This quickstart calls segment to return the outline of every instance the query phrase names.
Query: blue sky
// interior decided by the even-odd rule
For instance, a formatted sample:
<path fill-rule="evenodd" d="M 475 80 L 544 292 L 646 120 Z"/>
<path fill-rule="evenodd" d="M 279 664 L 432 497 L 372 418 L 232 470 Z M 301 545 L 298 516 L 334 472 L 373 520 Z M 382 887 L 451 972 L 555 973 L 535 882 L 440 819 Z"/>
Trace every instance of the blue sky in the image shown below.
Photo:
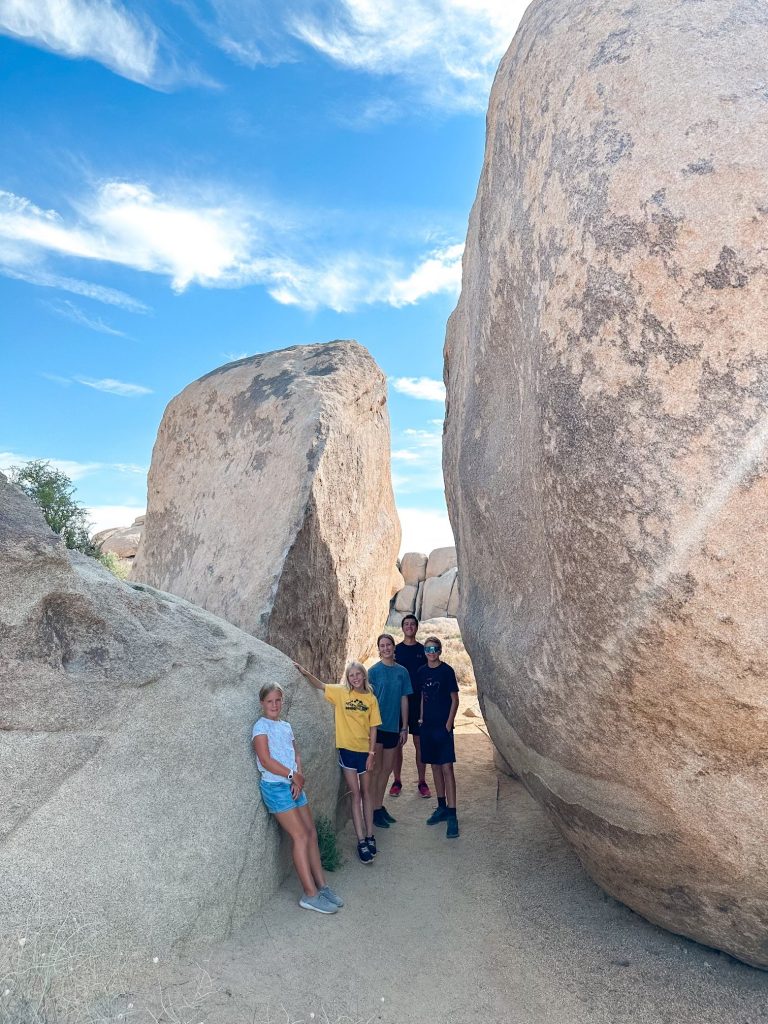
<path fill-rule="evenodd" d="M 451 543 L 440 474 L 444 324 L 458 297 L 461 252 L 482 159 L 485 108 L 493 74 L 526 4 L 496 0 L 142 0 L 0 0 L 0 133 L 0 337 L 6 357 L 0 388 L 0 469 L 29 458 L 48 458 L 71 474 L 97 528 L 126 524 L 146 506 L 146 473 L 164 407 L 186 384 L 227 360 L 291 345 L 354 337 L 368 348 L 389 378 L 394 482 L 407 551 Z"/>

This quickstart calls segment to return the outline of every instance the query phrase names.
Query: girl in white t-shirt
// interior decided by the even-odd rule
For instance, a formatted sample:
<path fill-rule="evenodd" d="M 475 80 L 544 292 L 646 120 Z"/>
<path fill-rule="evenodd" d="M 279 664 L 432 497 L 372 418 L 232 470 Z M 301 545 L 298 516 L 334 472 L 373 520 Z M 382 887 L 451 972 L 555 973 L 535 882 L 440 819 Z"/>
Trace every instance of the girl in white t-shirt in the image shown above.
<path fill-rule="evenodd" d="M 321 863 L 316 830 L 304 790 L 305 780 L 291 725 L 279 718 L 282 709 L 283 691 L 278 684 L 264 684 L 259 695 L 263 714 L 252 727 L 252 744 L 261 776 L 260 788 L 263 801 L 280 825 L 291 836 L 293 862 L 304 892 L 299 902 L 300 907 L 326 914 L 335 913 L 344 902 L 326 883 Z"/>

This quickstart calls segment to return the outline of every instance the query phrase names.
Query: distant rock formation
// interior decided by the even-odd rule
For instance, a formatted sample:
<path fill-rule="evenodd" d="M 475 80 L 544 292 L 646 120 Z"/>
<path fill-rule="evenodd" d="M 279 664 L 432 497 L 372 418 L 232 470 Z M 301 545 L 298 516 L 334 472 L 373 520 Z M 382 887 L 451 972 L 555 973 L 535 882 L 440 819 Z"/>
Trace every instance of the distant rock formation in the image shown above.
<path fill-rule="evenodd" d="M 228 364 L 192 383 L 168 405 L 160 427 L 149 472 L 147 521 L 131 577 L 184 597 L 288 653 L 327 680 L 339 679 L 346 659 L 368 654 L 395 587 L 392 571 L 400 541 L 400 526 L 394 503 L 390 472 L 390 438 L 385 377 L 366 350 L 355 342 L 334 342 L 267 353 Z"/>
<path fill-rule="evenodd" d="M 179 598 L 118 580 L 94 559 L 67 551 L 29 500 L 0 475 L 0 935 L 26 935 L 43 914 L 43 925 L 53 931 L 74 911 L 81 925 L 98 924 L 106 942 L 128 954 L 206 943 L 223 937 L 252 913 L 279 885 L 287 866 L 277 829 L 259 798 L 257 769 L 250 748 L 250 726 L 260 712 L 258 690 L 266 680 L 284 686 L 290 715 L 311 778 L 314 809 L 333 815 L 338 789 L 332 718 L 282 654 Z"/>
<path fill-rule="evenodd" d="M 131 526 L 123 528 L 113 528 L 102 531 L 93 536 L 92 541 L 99 551 L 104 554 L 111 553 L 123 560 L 132 562 L 136 555 L 143 531 L 146 515 L 141 515 L 136 518 Z"/>
<path fill-rule="evenodd" d="M 489 105 L 486 156 L 468 232 L 461 299 L 449 323 L 445 352 L 447 399 L 444 471 L 461 575 L 459 622 L 477 674 L 485 718 L 498 749 L 568 838 L 589 872 L 607 891 L 656 923 L 763 967 L 768 966 L 768 644 L 768 467 L 768 286 L 768 16 L 764 2 L 652 0 L 637 4 L 533 0 L 496 77 Z"/>
<path fill-rule="evenodd" d="M 399 627 L 403 616 L 410 613 L 423 620 L 456 616 L 459 597 L 455 547 L 435 548 L 429 556 L 423 553 L 411 552 L 404 554 L 399 564 L 399 570 L 406 584 L 394 596 L 387 621 L 388 625 Z"/>

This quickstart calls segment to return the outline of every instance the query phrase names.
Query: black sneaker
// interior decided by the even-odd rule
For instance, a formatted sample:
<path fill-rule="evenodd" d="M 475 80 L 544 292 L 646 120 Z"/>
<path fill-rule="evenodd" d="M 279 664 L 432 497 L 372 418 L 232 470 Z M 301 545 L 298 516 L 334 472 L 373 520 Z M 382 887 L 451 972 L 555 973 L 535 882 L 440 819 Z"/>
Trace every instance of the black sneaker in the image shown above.
<path fill-rule="evenodd" d="M 375 857 L 377 853 L 376 841 L 374 836 L 366 837 L 365 841 L 372 856 Z"/>
<path fill-rule="evenodd" d="M 385 817 L 382 810 L 378 809 L 373 811 L 373 824 L 380 829 L 388 829 L 390 826 L 389 822 Z"/>
<path fill-rule="evenodd" d="M 447 807 L 445 807 L 438 805 L 434 810 L 426 822 L 427 825 L 435 825 L 447 820 L 448 816 L 448 812 Z"/>
<path fill-rule="evenodd" d="M 459 828 L 456 814 L 455 813 L 448 816 L 447 821 L 446 838 L 455 838 L 459 836 Z"/>
<path fill-rule="evenodd" d="M 396 819 L 388 812 L 386 808 L 382 805 L 381 809 L 380 809 L 383 816 L 388 824 L 396 823 L 397 819 Z"/>
<path fill-rule="evenodd" d="M 357 843 L 357 852 L 360 861 L 365 864 L 370 864 L 373 860 L 373 856 L 368 846 L 367 842 L 364 840 Z"/>

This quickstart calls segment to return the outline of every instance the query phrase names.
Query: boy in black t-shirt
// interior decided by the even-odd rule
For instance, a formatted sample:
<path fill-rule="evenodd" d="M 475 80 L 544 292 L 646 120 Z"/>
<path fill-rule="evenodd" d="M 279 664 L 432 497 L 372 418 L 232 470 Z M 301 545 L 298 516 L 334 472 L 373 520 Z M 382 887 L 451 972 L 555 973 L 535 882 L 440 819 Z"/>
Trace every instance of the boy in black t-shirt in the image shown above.
<path fill-rule="evenodd" d="M 453 731 L 459 701 L 458 686 L 454 670 L 439 658 L 443 647 L 437 637 L 428 637 L 424 645 L 427 663 L 417 674 L 421 697 L 420 734 L 422 759 L 432 765 L 434 782 L 438 800 L 438 806 L 427 821 L 428 825 L 447 821 L 446 835 L 449 839 L 458 837 L 459 832 L 456 808 L 456 789 L 454 772 L 455 754 Z"/>
<path fill-rule="evenodd" d="M 395 648 L 395 661 L 407 669 L 410 676 L 413 692 L 408 698 L 409 704 L 409 715 L 407 725 L 414 742 L 418 780 L 417 787 L 420 795 L 426 799 L 432 796 L 426 780 L 426 766 L 421 756 L 420 747 L 420 728 L 418 722 L 421 710 L 421 700 L 418 688 L 418 670 L 427 664 L 423 645 L 415 639 L 419 624 L 417 617 L 413 614 L 406 614 L 401 621 L 404 638 Z M 403 746 L 397 748 L 393 767 L 394 779 L 389 792 L 392 797 L 398 797 L 402 789 L 401 775 L 403 758 Z"/>

